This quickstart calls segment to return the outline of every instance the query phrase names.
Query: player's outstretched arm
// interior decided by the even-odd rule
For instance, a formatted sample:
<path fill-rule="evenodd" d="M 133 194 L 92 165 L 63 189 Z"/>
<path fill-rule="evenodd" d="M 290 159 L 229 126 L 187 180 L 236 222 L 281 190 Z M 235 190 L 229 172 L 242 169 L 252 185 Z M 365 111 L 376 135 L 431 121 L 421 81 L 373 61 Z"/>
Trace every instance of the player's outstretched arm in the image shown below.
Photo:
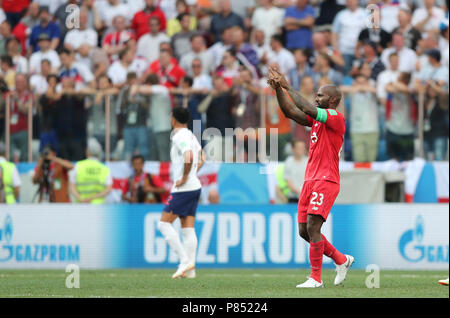
<path fill-rule="evenodd" d="M 306 114 L 304 113 L 289 101 L 282 87 L 278 85 L 275 89 L 278 102 L 279 105 L 281 109 L 285 116 L 295 121 L 300 124 L 305 126 L 309 126 L 309 122 L 308 122 Z"/>
<path fill-rule="evenodd" d="M 269 72 L 271 77 L 276 82 L 283 88 L 284 88 L 292 99 L 296 107 L 306 114 L 310 116 L 315 119 L 317 116 L 317 108 L 313 105 L 305 98 L 300 94 L 289 84 L 284 75 L 274 68 L 270 68 Z"/>

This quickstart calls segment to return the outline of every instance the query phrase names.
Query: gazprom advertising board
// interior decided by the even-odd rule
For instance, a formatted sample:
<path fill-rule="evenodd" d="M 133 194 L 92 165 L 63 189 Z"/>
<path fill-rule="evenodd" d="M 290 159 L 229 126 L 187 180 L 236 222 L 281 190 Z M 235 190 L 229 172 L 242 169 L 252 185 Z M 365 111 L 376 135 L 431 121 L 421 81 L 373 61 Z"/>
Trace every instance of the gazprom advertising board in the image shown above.
<path fill-rule="evenodd" d="M 0 210 L 0 268 L 64 268 L 69 264 L 76 264 L 82 268 L 174 268 L 178 260 L 156 228 L 160 217 L 161 205 L 23 205 L 9 206 L 1 205 Z M 448 204 L 392 204 L 388 205 L 335 205 L 323 229 L 323 233 L 339 250 L 355 257 L 354 267 L 364 269 L 370 264 L 375 264 L 384 269 L 448 269 L 449 255 L 449 219 Z M 308 256 L 309 246 L 298 235 L 296 205 L 211 205 L 198 207 L 196 229 L 198 239 L 197 268 L 309 268 Z M 324 268 L 334 268 L 332 261 L 324 256 Z"/>

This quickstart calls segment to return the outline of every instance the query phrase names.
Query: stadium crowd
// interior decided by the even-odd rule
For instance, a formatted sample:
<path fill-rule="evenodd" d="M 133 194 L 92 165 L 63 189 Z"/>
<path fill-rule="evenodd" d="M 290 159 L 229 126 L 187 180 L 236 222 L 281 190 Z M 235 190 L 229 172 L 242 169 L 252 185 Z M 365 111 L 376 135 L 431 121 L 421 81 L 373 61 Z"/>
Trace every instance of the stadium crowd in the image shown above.
<path fill-rule="evenodd" d="M 302 140 L 309 145 L 309 131 L 284 117 L 265 78 L 270 66 L 278 68 L 303 95 L 313 102 L 319 86 L 332 83 L 340 86 L 344 96 L 340 111 L 345 114 L 347 127 L 342 159 L 358 162 L 367 162 L 386 159 L 409 160 L 419 153 L 417 138 L 423 132 L 423 153 L 428 160 L 448 160 L 448 74 L 449 56 L 448 1 L 438 0 L 119 0 L 0 0 L 0 140 L 6 141 L 5 125 L 9 125 L 9 161 L 37 161 L 44 147 L 51 145 L 59 157 L 72 161 L 83 160 L 88 141 L 98 142 L 103 151 L 101 159 L 126 160 L 139 153 L 145 160 L 170 161 L 170 110 L 179 104 L 190 109 L 192 120 L 201 120 L 201 129 L 216 128 L 225 136 L 225 128 L 277 128 L 278 160 L 283 161 L 292 151 L 289 145 L 292 140 Z M 233 137 L 248 140 L 266 137 L 250 133 Z M 32 156 L 28 156 L 30 136 L 32 136 Z M 212 159 L 234 160 L 221 156 Z M 225 143 L 226 137 L 213 141 Z M 104 152 L 110 148 L 109 158 Z"/>

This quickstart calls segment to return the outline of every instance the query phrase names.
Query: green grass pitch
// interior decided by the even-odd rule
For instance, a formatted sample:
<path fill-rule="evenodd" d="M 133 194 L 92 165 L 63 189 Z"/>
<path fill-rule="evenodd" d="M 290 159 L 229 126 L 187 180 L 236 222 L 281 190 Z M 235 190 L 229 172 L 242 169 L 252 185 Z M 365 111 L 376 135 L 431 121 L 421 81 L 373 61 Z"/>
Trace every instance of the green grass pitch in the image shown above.
<path fill-rule="evenodd" d="M 69 274 L 62 270 L 0 270 L 0 297 L 129 297 L 182 298 L 186 297 L 205 298 L 309 298 L 317 297 L 326 298 L 344 297 L 351 298 L 367 298 L 416 297 L 449 298 L 449 287 L 439 285 L 438 280 L 448 277 L 448 271 L 395 271 L 381 270 L 380 275 L 380 288 L 367 289 L 365 282 L 370 273 L 360 270 L 350 270 L 346 280 L 343 285 L 337 287 L 333 285 L 335 273 L 332 269 L 323 271 L 324 288 L 316 289 L 295 289 L 296 285 L 305 281 L 309 271 L 305 269 L 298 270 L 292 269 L 197 269 L 197 278 L 193 279 L 180 278 L 175 280 L 170 277 L 176 268 L 156 270 L 152 269 L 93 270 L 80 270 L 80 288 L 66 289 L 66 279 Z"/>

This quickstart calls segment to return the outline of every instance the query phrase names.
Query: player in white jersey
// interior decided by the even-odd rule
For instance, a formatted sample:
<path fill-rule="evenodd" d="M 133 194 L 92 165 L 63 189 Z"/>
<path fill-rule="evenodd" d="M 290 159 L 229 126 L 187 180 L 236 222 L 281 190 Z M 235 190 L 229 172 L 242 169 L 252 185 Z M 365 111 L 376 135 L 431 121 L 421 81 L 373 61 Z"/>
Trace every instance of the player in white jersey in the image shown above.
<path fill-rule="evenodd" d="M 197 176 L 197 174 L 204 162 L 204 155 L 200 145 L 194 134 L 186 127 L 190 116 L 187 108 L 177 107 L 172 110 L 171 119 L 171 124 L 173 128 L 171 139 L 172 143 L 171 148 L 171 160 L 174 182 L 170 195 L 162 213 L 158 228 L 171 248 L 176 252 L 179 257 L 180 261 L 177 271 L 173 274 L 172 278 L 186 277 L 191 278 L 195 278 L 195 260 L 197 244 L 197 239 L 194 228 L 196 211 L 201 191 L 201 184 Z M 181 222 L 183 241 L 183 245 L 179 236 L 171 224 L 179 217 Z"/>

